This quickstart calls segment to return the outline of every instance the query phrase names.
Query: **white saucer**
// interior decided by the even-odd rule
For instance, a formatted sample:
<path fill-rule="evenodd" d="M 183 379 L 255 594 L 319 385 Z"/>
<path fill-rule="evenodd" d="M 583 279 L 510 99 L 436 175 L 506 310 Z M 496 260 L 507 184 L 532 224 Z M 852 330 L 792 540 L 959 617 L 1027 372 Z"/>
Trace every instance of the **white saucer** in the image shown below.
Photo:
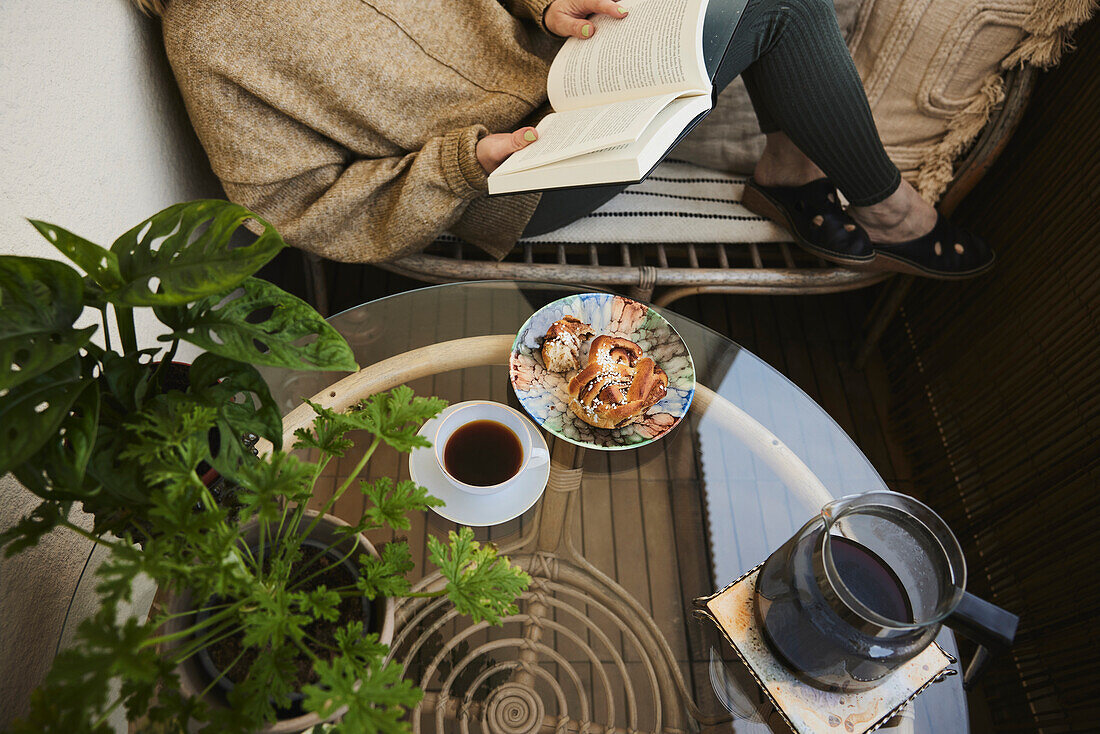
<path fill-rule="evenodd" d="M 550 466 L 549 462 L 527 469 L 512 486 L 494 494 L 486 495 L 475 495 L 458 489 L 448 481 L 439 467 L 432 447 L 421 447 L 413 450 L 409 458 L 409 469 L 412 480 L 428 489 L 429 493 L 445 502 L 445 506 L 431 508 L 439 515 L 458 524 L 477 527 L 497 525 L 513 519 L 523 514 L 541 497 L 548 481 Z M 435 418 L 426 422 L 418 432 L 422 437 L 434 435 L 437 423 L 462 404 L 455 404 L 444 410 Z M 536 447 L 548 450 L 544 437 L 534 425 L 528 425 Z"/>

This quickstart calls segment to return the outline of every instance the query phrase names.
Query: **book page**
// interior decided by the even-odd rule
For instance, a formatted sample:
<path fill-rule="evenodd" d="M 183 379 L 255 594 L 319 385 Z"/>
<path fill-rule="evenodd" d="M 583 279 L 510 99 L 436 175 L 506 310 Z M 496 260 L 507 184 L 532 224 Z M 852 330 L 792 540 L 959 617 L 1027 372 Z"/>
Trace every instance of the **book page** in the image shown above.
<path fill-rule="evenodd" d="M 702 54 L 702 33 L 706 0 L 624 0 L 620 4 L 631 12 L 622 19 L 601 15 L 591 16 L 596 31 L 590 39 L 571 38 L 565 42 L 551 65 L 547 85 L 549 99 L 556 112 L 609 102 L 656 95 L 672 91 L 710 93 L 710 84 Z"/>
<path fill-rule="evenodd" d="M 548 114 L 537 126 L 538 140 L 510 156 L 498 169 L 503 174 L 524 170 L 620 144 L 632 142 L 638 138 L 650 123 L 678 94 L 674 92 L 664 95 Z"/>
<path fill-rule="evenodd" d="M 644 170 L 655 164 L 658 158 L 668 151 L 686 126 L 697 116 L 709 110 L 711 106 L 710 98 L 705 96 L 693 96 L 676 99 L 663 108 L 635 141 L 599 150 L 577 159 L 597 167 L 602 164 L 621 159 L 637 160 L 645 165 Z"/>
<path fill-rule="evenodd" d="M 575 186 L 638 181 L 660 160 L 690 123 L 710 108 L 710 96 L 697 95 L 675 99 L 663 108 L 635 141 L 614 146 L 529 169 L 509 173 L 499 168 L 488 179 L 490 194 L 540 190 Z"/>

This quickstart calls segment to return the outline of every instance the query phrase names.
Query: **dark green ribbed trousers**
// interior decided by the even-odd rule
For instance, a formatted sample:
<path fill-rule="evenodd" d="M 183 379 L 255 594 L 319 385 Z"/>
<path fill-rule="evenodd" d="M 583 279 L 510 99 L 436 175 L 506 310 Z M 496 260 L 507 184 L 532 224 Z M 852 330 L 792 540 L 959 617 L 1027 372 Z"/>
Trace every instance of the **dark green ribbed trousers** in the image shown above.
<path fill-rule="evenodd" d="M 866 206 L 882 201 L 898 188 L 901 174 L 887 156 L 874 123 L 863 86 L 840 31 L 831 0 L 748 0 L 712 79 L 715 90 L 722 90 L 739 74 L 743 78 L 762 132 L 784 132 L 830 179 L 852 204 Z M 607 201 L 626 187 L 616 185 L 546 191 L 525 230 L 524 237 L 544 233 L 579 219 Z M 712 7 L 727 0 L 711 0 Z"/>

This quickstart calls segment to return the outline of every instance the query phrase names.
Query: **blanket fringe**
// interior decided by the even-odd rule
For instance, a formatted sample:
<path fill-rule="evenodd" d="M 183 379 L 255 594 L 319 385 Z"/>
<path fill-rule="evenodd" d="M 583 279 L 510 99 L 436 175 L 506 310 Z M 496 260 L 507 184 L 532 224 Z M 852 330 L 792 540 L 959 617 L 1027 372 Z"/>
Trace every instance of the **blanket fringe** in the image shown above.
<path fill-rule="evenodd" d="M 1059 63 L 1064 52 L 1073 48 L 1071 37 L 1072 31 L 1089 19 L 1097 9 L 1097 0 L 1038 0 L 1023 24 L 1024 31 L 1028 34 L 1015 51 L 1002 62 L 1002 68 L 1007 69 L 1032 64 L 1041 68 L 1048 68 Z"/>
<path fill-rule="evenodd" d="M 973 101 L 948 120 L 946 133 L 943 139 L 924 154 L 918 168 L 915 186 L 922 197 L 932 203 L 936 202 L 954 178 L 954 162 L 974 141 L 988 122 L 994 109 L 1005 100 L 1005 85 L 1001 74 L 993 73 L 986 78 L 979 93 Z"/>
<path fill-rule="evenodd" d="M 1005 99 L 1004 80 L 1000 74 L 994 74 L 987 78 L 975 100 L 949 119 L 944 139 L 923 156 L 916 175 L 916 188 L 926 200 L 935 203 L 953 179 L 955 161 L 974 141 L 988 122 L 993 112 Z M 1022 25 L 1026 36 L 1017 47 L 1001 64 L 1003 71 L 1028 64 L 1047 69 L 1059 63 L 1064 52 L 1073 49 L 1072 32 L 1091 17 L 1098 7 L 1098 0 L 1038 0 Z"/>

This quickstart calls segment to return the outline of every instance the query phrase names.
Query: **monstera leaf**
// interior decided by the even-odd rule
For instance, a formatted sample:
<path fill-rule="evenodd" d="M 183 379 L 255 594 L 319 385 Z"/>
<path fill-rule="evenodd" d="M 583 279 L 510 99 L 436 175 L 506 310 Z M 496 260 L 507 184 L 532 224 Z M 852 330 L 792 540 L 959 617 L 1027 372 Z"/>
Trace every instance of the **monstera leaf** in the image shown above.
<path fill-rule="evenodd" d="M 113 243 L 110 252 L 117 257 L 122 284 L 107 294 L 110 302 L 122 306 L 177 306 L 230 290 L 261 267 L 286 246 L 276 230 L 244 207 L 218 200 L 200 200 L 172 206 L 151 217 L 121 236 Z M 231 239 L 240 226 L 249 219 L 258 222 L 265 229 L 256 241 L 247 246 L 230 247 Z"/>
<path fill-rule="evenodd" d="M 194 400 L 217 410 L 217 425 L 220 443 L 214 465 L 221 474 L 232 474 L 234 469 L 245 456 L 245 450 L 241 439 L 244 434 L 249 433 L 269 439 L 276 450 L 282 446 L 282 424 L 281 413 L 264 380 L 255 367 L 209 353 L 198 356 L 188 372 Z"/>
<path fill-rule="evenodd" d="M 248 278 L 229 296 L 215 295 L 183 307 L 154 309 L 157 317 L 175 331 L 161 340 L 182 339 L 218 355 L 243 362 L 300 370 L 356 370 L 357 366 L 350 348 L 342 336 L 306 303 L 268 282 L 255 278 Z M 301 342 L 315 334 L 316 338 L 306 343 Z"/>
<path fill-rule="evenodd" d="M 73 269 L 62 263 L 45 259 L 0 255 L 0 393 L 30 380 L 72 357 L 89 341 L 96 328 L 72 329 L 73 324 L 84 309 L 83 284 L 80 277 Z"/>
<path fill-rule="evenodd" d="M 113 253 L 98 245 L 55 225 L 37 220 L 29 220 L 32 225 L 50 242 L 80 268 L 97 284 L 105 290 L 114 290 L 123 284 L 117 256 Z"/>
<path fill-rule="evenodd" d="M 0 400 L 0 476 L 10 471 L 27 457 L 35 453 L 49 440 L 57 435 L 64 421 L 69 417 L 71 407 L 88 384 L 82 374 L 82 360 L 75 356 L 9 390 Z"/>
<path fill-rule="evenodd" d="M 84 386 L 62 421 L 58 430 L 29 458 L 13 469 L 13 473 L 26 488 L 42 498 L 59 501 L 79 501 L 87 499 L 89 493 L 85 491 L 85 472 L 95 444 L 98 427 L 100 403 L 99 385 L 93 380 L 83 380 Z"/>
<path fill-rule="evenodd" d="M 155 348 L 141 350 L 123 355 L 102 349 L 93 343 L 85 347 L 89 355 L 98 362 L 101 368 L 96 379 L 101 387 L 102 395 L 108 406 L 108 412 L 119 416 L 118 424 L 130 413 L 140 410 L 145 399 L 151 392 L 156 393 L 156 388 L 152 385 L 155 369 L 154 358 L 162 351 Z"/>

